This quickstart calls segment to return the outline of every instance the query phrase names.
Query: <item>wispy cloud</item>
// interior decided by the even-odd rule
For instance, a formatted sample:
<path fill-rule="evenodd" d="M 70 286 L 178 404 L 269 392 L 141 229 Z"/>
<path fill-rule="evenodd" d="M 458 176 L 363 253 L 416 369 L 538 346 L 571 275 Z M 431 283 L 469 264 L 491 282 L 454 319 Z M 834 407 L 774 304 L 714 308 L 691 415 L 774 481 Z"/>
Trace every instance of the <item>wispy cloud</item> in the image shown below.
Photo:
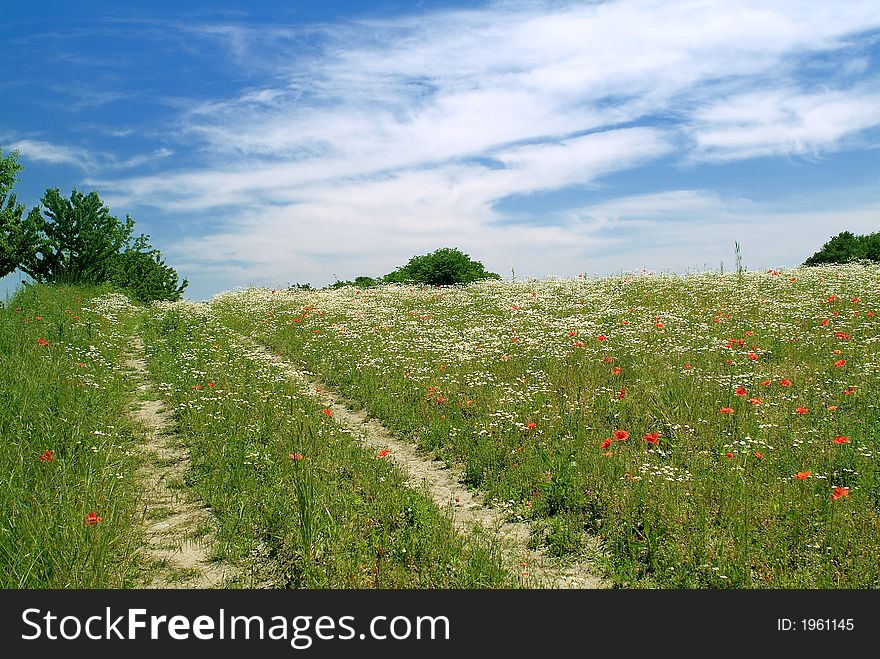
<path fill-rule="evenodd" d="M 8 148 L 19 152 L 23 158 L 51 164 L 62 164 L 71 165 L 85 169 L 91 161 L 90 155 L 82 150 L 38 140 L 25 139 L 12 142 Z"/>
<path fill-rule="evenodd" d="M 590 248 L 614 243 L 597 235 L 595 224 L 633 215 L 632 203 L 648 204 L 693 218 L 714 213 L 712 191 L 670 191 L 666 197 L 630 198 L 594 211 L 590 222 L 582 208 L 548 226 L 505 226 L 496 202 L 510 195 L 601 185 L 604 176 L 664 159 L 685 167 L 765 156 L 817 157 L 840 148 L 880 123 L 880 85 L 875 64 L 858 49 L 868 31 L 880 29 L 880 12 L 875 1 L 825 2 L 677 2 L 645 0 L 595 3 L 497 3 L 483 8 L 311 27 L 257 26 L 228 22 L 186 26 L 194 42 L 224 43 L 239 66 L 256 60 L 267 74 L 234 93 L 186 108 L 180 115 L 180 141 L 203 154 L 202 164 L 145 177 L 91 177 L 119 205 L 147 204 L 171 213 L 212 213 L 224 220 L 223 230 L 184 243 L 179 251 L 206 261 L 236 260 L 251 277 L 326 280 L 330 258 L 345 259 L 350 275 L 388 270 L 405 254 L 453 242 L 505 254 L 528 258 L 537 245 L 547 251 L 546 263 L 573 266 Z M 809 60 L 820 55 L 834 63 L 825 69 L 809 68 Z M 639 222 L 655 221 L 646 209 Z"/>
<path fill-rule="evenodd" d="M 18 151 L 22 159 L 46 163 L 54 165 L 67 165 L 76 167 L 85 172 L 106 172 L 122 170 L 137 167 L 146 163 L 167 158 L 174 154 L 173 150 L 164 147 L 147 154 L 140 154 L 121 160 L 111 153 L 103 152 L 94 152 L 87 149 L 32 139 L 24 139 L 11 142 L 7 149 Z"/>

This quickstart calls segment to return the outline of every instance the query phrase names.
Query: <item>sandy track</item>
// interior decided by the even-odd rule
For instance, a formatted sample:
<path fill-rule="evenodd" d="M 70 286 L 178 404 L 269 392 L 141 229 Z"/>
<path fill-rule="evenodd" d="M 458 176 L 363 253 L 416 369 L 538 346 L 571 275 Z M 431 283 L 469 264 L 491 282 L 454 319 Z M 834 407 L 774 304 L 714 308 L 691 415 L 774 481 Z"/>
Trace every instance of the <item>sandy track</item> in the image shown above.
<path fill-rule="evenodd" d="M 467 489 L 458 470 L 444 466 L 430 455 L 420 454 L 413 445 L 398 438 L 376 420 L 368 418 L 367 412 L 331 390 L 311 373 L 299 369 L 276 353 L 247 337 L 239 334 L 241 347 L 256 357 L 268 358 L 283 367 L 287 376 L 301 385 L 303 394 L 320 397 L 332 412 L 335 420 L 353 433 L 354 437 L 372 450 L 389 450 L 387 458 L 399 466 L 406 476 L 408 486 L 418 489 L 424 488 L 439 508 L 450 511 L 454 525 L 460 532 L 471 533 L 477 526 L 496 534 L 502 542 L 507 563 L 514 574 L 518 574 L 524 586 L 534 588 L 610 588 L 610 583 L 597 574 L 593 563 L 587 559 L 563 564 L 541 552 L 529 549 L 530 528 L 528 524 L 505 521 L 505 511 L 487 506 L 479 494 Z"/>
<path fill-rule="evenodd" d="M 183 479 L 190 466 L 189 456 L 185 448 L 180 445 L 172 431 L 173 421 L 171 412 L 164 409 L 160 401 L 145 397 L 130 414 L 147 429 L 144 444 L 145 463 L 138 475 L 143 485 L 142 503 L 144 510 L 149 567 L 144 586 L 148 588 L 219 588 L 230 571 L 228 566 L 210 560 L 213 516 L 202 501 L 196 498 L 191 489 L 183 487 Z M 144 354 L 144 346 L 140 337 L 134 338 L 126 365 L 141 382 L 136 389 L 142 397 L 150 390 Z"/>

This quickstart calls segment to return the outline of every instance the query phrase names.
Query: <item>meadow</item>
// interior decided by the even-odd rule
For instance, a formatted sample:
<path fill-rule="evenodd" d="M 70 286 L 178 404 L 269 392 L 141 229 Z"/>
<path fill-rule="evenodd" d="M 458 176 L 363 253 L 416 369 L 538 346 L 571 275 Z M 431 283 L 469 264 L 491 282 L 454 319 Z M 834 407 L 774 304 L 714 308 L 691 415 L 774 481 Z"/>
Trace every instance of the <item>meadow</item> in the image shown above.
<path fill-rule="evenodd" d="M 132 304 L 106 291 L 27 286 L 0 313 L 0 396 L 4 513 L 0 541 L 3 587 L 113 587 L 137 585 L 144 575 L 143 512 L 138 493 L 138 426 L 124 412 L 138 396 L 123 365 L 133 336 L 143 337 L 153 393 L 174 411 L 176 438 L 188 449 L 192 466 L 181 486 L 200 496 L 218 523 L 210 555 L 239 567 L 226 587 L 478 588 L 522 586 L 489 530 L 465 534 L 454 531 L 448 514 L 329 413 L 328 402 L 250 343 L 266 346 L 300 370 L 308 371 L 430 458 L 460 469 L 465 483 L 508 519 L 530 525 L 532 546 L 566 564 L 588 555 L 611 585 L 624 588 L 874 588 L 880 585 L 880 432 L 879 266 L 852 265 L 777 271 L 664 275 L 645 272 L 601 278 L 481 282 L 457 287 L 388 286 L 313 290 L 242 289 L 199 302 Z"/>

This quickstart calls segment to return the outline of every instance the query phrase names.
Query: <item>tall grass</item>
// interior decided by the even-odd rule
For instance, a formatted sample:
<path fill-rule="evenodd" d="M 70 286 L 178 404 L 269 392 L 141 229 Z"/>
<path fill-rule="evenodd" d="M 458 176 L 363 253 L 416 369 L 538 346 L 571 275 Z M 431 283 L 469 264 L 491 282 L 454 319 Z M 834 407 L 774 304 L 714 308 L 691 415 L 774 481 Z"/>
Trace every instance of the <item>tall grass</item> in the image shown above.
<path fill-rule="evenodd" d="M 64 288 L 30 285 L 21 290 L 0 312 L 0 496 L 0 588 L 91 588 L 131 586 L 137 574 L 140 539 L 134 473 L 138 463 L 133 444 L 137 434 L 125 415 L 129 397 L 121 359 L 136 319 L 124 299 L 103 295 L 106 289 Z"/>
<path fill-rule="evenodd" d="M 189 449 L 193 467 L 188 482 L 211 507 L 219 522 L 217 556 L 254 568 L 240 582 L 247 586 L 255 578 L 272 587 L 394 588 L 498 587 L 511 583 L 502 566 L 497 547 L 487 538 L 465 538 L 453 532 L 449 519 L 423 494 L 406 487 L 400 470 L 362 446 L 325 411 L 326 406 L 266 355 L 245 347 L 202 306 L 183 303 L 157 306 L 146 328 L 149 369 L 176 411 L 179 436 Z"/>
<path fill-rule="evenodd" d="M 880 268 L 855 265 L 787 271 L 710 273 L 687 276 L 627 275 L 596 280 L 488 282 L 463 288 L 435 289 L 399 287 L 276 292 L 254 289 L 217 296 L 210 306 L 229 326 L 251 334 L 311 369 L 401 434 L 465 467 L 468 480 L 518 517 L 532 518 L 539 527 L 533 542 L 563 556 L 580 551 L 585 531 L 598 533 L 609 553 L 609 569 L 619 585 L 638 587 L 832 588 L 880 586 L 880 475 L 878 447 Z"/>

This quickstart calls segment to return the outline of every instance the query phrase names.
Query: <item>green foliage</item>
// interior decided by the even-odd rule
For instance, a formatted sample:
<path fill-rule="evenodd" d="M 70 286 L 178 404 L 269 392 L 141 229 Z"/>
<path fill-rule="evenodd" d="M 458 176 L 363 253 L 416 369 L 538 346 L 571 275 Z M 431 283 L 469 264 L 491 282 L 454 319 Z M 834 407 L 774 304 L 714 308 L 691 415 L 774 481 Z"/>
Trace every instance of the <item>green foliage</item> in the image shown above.
<path fill-rule="evenodd" d="M 160 300 L 177 301 L 188 284 L 187 278 L 180 282 L 176 271 L 165 264 L 160 252 L 148 243 L 149 236 L 141 235 L 128 247 L 116 256 L 110 278 L 110 282 L 131 292 L 138 301 L 145 302 Z"/>
<path fill-rule="evenodd" d="M 843 263 L 855 260 L 863 260 L 880 261 L 880 232 L 864 235 L 855 235 L 848 230 L 839 234 L 824 244 L 822 248 L 804 262 L 804 266 L 835 263 Z"/>
<path fill-rule="evenodd" d="M 384 277 L 383 281 L 387 283 L 419 283 L 431 285 L 442 285 L 465 284 L 487 278 L 500 279 L 499 275 L 486 271 L 482 263 L 473 260 L 466 254 L 455 248 L 441 248 L 427 255 L 415 256 L 405 265 Z"/>
<path fill-rule="evenodd" d="M 5 157 L 0 146 L 0 278 L 14 271 L 26 256 L 30 241 L 26 232 L 24 217 L 25 206 L 17 202 L 16 195 L 11 191 L 17 179 L 17 174 L 24 168 L 17 162 L 18 152 L 14 151 Z"/>
<path fill-rule="evenodd" d="M 4 480 L 0 492 L 0 589 L 133 588 L 142 569 L 143 536 L 138 444 L 143 437 L 127 416 L 133 385 L 128 372 L 119 367 L 136 326 L 136 316 L 120 296 L 97 297 L 107 288 L 53 287 L 36 284 L 21 288 L 7 308 L 0 310 L 0 464 Z M 89 512 L 96 513 L 103 521 L 91 527 L 85 520 Z"/>
<path fill-rule="evenodd" d="M 42 207 L 35 207 L 28 215 L 27 222 L 36 238 L 33 254 L 22 263 L 22 269 L 37 281 L 48 283 L 71 283 L 96 284 L 109 281 L 113 272 L 116 256 L 128 243 L 133 233 L 134 221 L 128 216 L 124 224 L 112 215 L 94 190 L 86 196 L 74 189 L 69 199 L 62 197 L 58 189 L 48 189 L 41 200 Z"/>
<path fill-rule="evenodd" d="M 21 263 L 21 268 L 38 282 L 93 285 L 108 282 L 129 290 L 141 301 L 164 300 L 177 300 L 189 282 L 185 278 L 181 284 L 176 271 L 165 264 L 160 253 L 149 244 L 148 236 L 142 235 L 133 240 L 134 220 L 128 215 L 124 222 L 113 216 L 94 190 L 86 195 L 74 189 L 69 198 L 62 197 L 58 189 L 48 189 L 41 200 L 41 206 L 32 209 L 25 222 L 25 233 L 32 246 Z"/>
<path fill-rule="evenodd" d="M 338 281 L 328 287 L 332 289 L 336 289 L 348 286 L 356 287 L 361 289 L 373 287 L 379 284 L 377 280 L 368 276 L 359 276 L 353 280 Z"/>

